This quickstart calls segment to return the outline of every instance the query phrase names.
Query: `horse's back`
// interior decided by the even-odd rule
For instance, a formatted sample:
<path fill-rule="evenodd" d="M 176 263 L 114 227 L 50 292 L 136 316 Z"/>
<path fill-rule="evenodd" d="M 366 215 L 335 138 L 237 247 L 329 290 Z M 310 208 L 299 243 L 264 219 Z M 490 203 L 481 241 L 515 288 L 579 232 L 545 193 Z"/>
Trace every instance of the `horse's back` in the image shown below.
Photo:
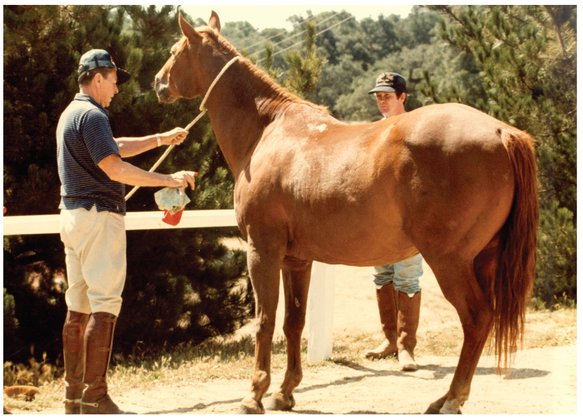
<path fill-rule="evenodd" d="M 441 145 L 449 150 L 462 151 L 472 143 L 484 148 L 501 145 L 501 130 L 510 130 L 519 132 L 517 129 L 497 119 L 469 106 L 455 103 L 427 105 L 396 117 L 403 119 L 409 130 L 408 140 L 417 144 L 429 144 Z"/>

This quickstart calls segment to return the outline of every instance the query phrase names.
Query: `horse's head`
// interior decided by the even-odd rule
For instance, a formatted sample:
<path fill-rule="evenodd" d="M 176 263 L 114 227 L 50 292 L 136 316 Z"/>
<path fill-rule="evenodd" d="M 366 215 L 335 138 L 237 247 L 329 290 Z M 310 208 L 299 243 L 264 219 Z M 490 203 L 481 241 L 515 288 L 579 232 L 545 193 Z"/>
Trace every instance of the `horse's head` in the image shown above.
<path fill-rule="evenodd" d="M 200 60 L 200 53 L 204 46 L 204 39 L 210 35 L 204 29 L 199 32 L 189 24 L 179 12 L 178 21 L 183 37 L 171 47 L 171 55 L 155 77 L 155 88 L 159 101 L 166 103 L 171 103 L 181 98 L 190 99 L 205 93 L 206 87 L 204 77 L 201 77 L 200 66 L 204 64 Z M 220 31 L 220 23 L 218 15 L 213 11 L 208 23 L 211 30 Z"/>

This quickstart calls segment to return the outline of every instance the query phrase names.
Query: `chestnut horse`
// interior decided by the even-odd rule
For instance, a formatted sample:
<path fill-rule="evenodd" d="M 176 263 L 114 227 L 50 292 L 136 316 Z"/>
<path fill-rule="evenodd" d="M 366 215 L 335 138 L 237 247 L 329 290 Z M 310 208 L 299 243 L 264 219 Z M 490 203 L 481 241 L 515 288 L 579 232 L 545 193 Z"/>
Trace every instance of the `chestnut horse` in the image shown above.
<path fill-rule="evenodd" d="M 180 14 L 181 39 L 171 47 L 171 56 L 155 77 L 155 88 L 160 101 L 169 104 L 180 98 L 192 99 L 208 92 L 208 113 L 220 148 L 235 178 L 234 203 L 239 228 L 248 245 L 247 261 L 256 300 L 256 330 L 255 366 L 250 393 L 241 401 L 242 412 L 264 413 L 262 399 L 271 382 L 271 352 L 281 271 L 285 300 L 284 332 L 287 339 L 288 360 L 286 374 L 280 389 L 271 396 L 270 408 L 289 411 L 295 404 L 293 392 L 302 379 L 300 340 L 305 321 L 306 306 L 312 261 L 359 266 L 391 264 L 420 252 L 436 276 L 441 289 L 460 317 L 464 338 L 459 361 L 448 392 L 429 406 L 428 412 L 457 413 L 469 396 L 471 381 L 490 331 L 494 328 L 496 353 L 505 366 L 522 335 L 526 301 L 533 284 L 538 207 L 536 165 L 531 136 L 472 108 L 459 104 L 431 105 L 378 122 L 350 124 L 336 120 L 325 109 L 301 99 L 281 87 L 236 51 L 220 34 L 219 17 L 213 12 L 207 26 L 194 29 Z M 218 73 L 235 57 L 239 59 L 217 78 Z"/>

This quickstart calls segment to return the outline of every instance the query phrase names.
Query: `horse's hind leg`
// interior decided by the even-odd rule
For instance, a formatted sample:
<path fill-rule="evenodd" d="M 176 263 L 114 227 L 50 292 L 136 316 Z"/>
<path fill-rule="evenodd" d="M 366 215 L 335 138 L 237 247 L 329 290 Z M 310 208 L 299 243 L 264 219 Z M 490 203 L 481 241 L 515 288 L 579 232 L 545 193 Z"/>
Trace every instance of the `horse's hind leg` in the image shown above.
<path fill-rule="evenodd" d="M 295 405 L 293 390 L 298 386 L 302 379 L 301 350 L 301 337 L 305 322 L 307 299 L 312 263 L 301 261 L 287 261 L 282 271 L 283 282 L 285 297 L 285 306 L 284 331 L 287 341 L 287 368 L 284 380 L 279 391 L 274 393 L 266 407 L 275 410 L 291 410 Z"/>
<path fill-rule="evenodd" d="M 445 261 L 431 264 L 431 260 L 427 260 L 434 273 L 446 299 L 454 306 L 460 318 L 464 335 L 464 339 L 460 356 L 452 382 L 446 395 L 431 404 L 426 413 L 459 413 L 464 403 L 469 397 L 471 382 L 493 322 L 493 313 L 489 303 L 477 280 L 473 267 L 472 262 L 454 261 L 450 258 Z"/>
<path fill-rule="evenodd" d="M 279 275 L 281 258 L 273 252 L 267 251 L 258 252 L 250 242 L 247 256 L 249 269 L 255 297 L 257 327 L 255 341 L 255 367 L 252 379 L 251 393 L 242 400 L 241 413 L 264 413 L 265 411 L 261 401 L 270 384 L 271 378 L 271 352 L 279 290 Z"/>

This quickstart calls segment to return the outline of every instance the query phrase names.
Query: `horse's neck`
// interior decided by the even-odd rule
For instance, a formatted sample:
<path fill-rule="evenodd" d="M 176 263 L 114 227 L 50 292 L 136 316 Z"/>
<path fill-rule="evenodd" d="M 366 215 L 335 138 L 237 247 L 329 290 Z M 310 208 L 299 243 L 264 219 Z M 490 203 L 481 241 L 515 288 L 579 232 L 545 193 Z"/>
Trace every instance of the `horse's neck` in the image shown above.
<path fill-rule="evenodd" d="M 286 99 L 266 81 L 260 78 L 244 78 L 239 72 L 248 72 L 247 67 L 232 72 L 220 82 L 209 98 L 208 105 L 209 116 L 220 148 L 235 177 L 246 167 L 253 152 L 265 129 L 282 109 L 285 105 Z"/>

